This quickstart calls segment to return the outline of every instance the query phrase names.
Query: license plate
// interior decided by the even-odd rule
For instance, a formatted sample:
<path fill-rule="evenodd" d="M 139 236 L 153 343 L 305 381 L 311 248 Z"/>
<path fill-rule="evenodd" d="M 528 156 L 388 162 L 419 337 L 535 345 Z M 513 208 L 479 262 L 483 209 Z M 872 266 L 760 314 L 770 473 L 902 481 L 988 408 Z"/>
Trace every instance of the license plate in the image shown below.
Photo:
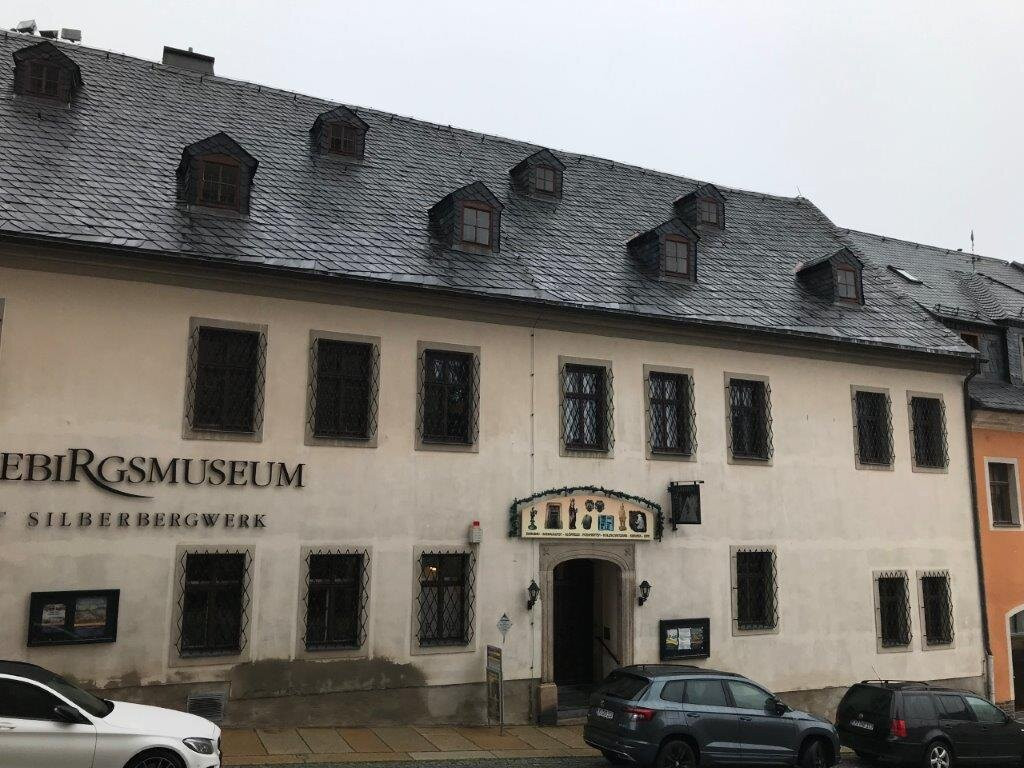
<path fill-rule="evenodd" d="M 594 713 L 596 717 L 607 719 L 614 719 L 614 714 L 612 711 L 602 708 L 595 708 Z"/>
<path fill-rule="evenodd" d="M 868 722 L 860 720 L 850 720 L 850 726 L 858 728 L 873 731 L 874 729 L 874 725 Z"/>

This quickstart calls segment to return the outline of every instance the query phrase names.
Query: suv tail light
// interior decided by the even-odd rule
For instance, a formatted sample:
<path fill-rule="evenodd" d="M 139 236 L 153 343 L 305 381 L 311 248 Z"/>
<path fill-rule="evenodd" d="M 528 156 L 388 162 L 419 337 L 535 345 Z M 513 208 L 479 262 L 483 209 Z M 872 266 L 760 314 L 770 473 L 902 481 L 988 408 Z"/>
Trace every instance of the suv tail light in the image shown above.
<path fill-rule="evenodd" d="M 895 719 L 891 721 L 890 734 L 893 738 L 907 738 L 908 734 L 906 721 L 902 719 Z"/>
<path fill-rule="evenodd" d="M 648 721 L 652 720 L 655 714 L 655 710 L 642 707 L 629 706 L 624 708 L 624 712 L 629 720 L 636 722 L 643 721 Z"/>

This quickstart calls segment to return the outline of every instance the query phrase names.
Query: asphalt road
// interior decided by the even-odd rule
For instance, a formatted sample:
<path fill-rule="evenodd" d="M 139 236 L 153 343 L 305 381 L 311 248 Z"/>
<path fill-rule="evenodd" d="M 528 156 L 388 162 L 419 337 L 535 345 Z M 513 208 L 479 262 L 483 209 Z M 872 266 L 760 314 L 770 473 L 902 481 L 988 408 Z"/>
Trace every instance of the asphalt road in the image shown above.
<path fill-rule="evenodd" d="M 413 761 L 372 763 L 373 768 L 610 768 L 610 764 L 602 758 L 566 758 L 471 759 L 452 761 Z M 866 768 L 866 764 L 851 755 L 844 755 L 841 768 Z M 320 763 L 295 766 L 291 768 L 353 768 L 354 763 L 338 764 L 327 764 Z M 244 767 L 247 768 L 266 768 L 262 765 Z"/>

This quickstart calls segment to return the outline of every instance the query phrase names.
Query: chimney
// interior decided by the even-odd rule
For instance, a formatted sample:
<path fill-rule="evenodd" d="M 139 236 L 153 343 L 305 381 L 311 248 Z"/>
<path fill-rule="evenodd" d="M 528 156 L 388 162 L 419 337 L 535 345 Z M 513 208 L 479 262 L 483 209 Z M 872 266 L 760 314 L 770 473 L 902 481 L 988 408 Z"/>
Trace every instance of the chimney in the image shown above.
<path fill-rule="evenodd" d="M 214 57 L 196 53 L 189 47 L 188 51 L 165 46 L 163 50 L 163 56 L 162 61 L 163 65 L 209 75 L 214 75 Z"/>

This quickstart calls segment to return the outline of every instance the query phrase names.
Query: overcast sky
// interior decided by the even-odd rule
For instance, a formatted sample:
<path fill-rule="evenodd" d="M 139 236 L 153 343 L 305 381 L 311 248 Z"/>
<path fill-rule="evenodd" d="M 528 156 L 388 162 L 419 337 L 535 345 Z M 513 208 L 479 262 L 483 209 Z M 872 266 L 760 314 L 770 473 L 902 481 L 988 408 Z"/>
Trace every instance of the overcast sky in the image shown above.
<path fill-rule="evenodd" d="M 759 2 L 460 0 L 292 0 L 286 3 L 255 0 L 7 0 L 0 25 L 34 17 L 42 28 L 82 28 L 85 44 L 157 60 L 165 44 L 216 56 L 216 74 L 280 87 L 315 96 L 534 142 L 551 148 L 587 153 L 740 188 L 811 198 L 839 225 L 968 251 L 973 227 L 979 254 L 1024 261 L 1024 154 L 1021 150 L 1024 107 L 1024 2 L 771 0 Z"/>

